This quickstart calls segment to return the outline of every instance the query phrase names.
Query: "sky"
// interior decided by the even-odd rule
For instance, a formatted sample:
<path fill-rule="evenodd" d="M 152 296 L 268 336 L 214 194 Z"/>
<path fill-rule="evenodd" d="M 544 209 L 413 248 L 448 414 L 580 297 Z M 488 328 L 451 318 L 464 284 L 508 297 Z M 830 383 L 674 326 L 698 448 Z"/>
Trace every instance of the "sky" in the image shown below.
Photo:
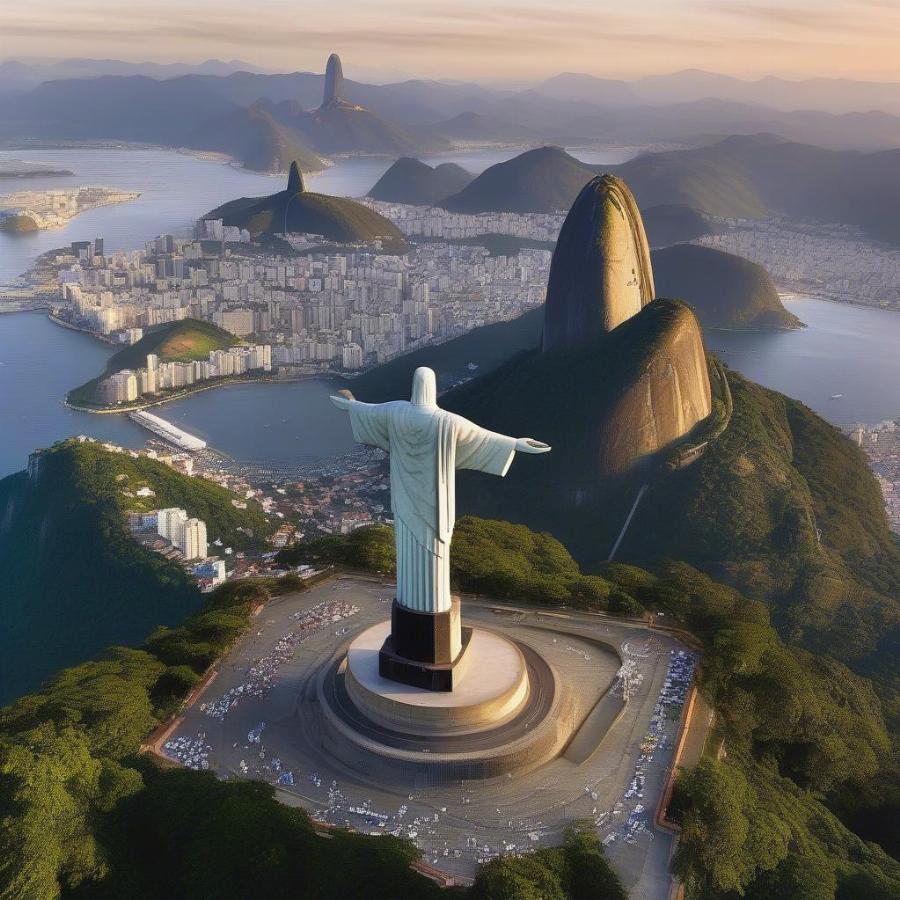
<path fill-rule="evenodd" d="M 207 58 L 238 59 L 276 71 L 322 71 L 328 52 L 340 52 L 347 76 L 383 80 L 407 76 L 507 82 L 535 80 L 565 71 L 629 78 L 696 67 L 747 78 L 773 74 L 789 77 L 828 76 L 900 81 L 900 0 L 525 0 L 314 0 L 134 0 L 113 3 L 106 0 L 45 0 L 31 4 L 0 0 L 0 59 L 89 57 L 162 62 L 197 62 Z"/>

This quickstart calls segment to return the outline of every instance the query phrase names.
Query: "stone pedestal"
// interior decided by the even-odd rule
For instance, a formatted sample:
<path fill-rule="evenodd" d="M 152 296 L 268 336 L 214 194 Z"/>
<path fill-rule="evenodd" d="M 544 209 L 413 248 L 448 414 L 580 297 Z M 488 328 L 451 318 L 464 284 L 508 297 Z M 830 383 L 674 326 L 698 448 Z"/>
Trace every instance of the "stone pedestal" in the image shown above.
<path fill-rule="evenodd" d="M 519 712 L 529 697 L 529 682 L 526 662 L 520 649 L 514 642 L 486 629 L 465 629 L 466 646 L 454 664 L 425 664 L 398 657 L 389 658 L 389 665 L 401 669 L 410 678 L 395 678 L 385 674 L 385 647 L 390 645 L 387 621 L 366 630 L 349 645 L 344 673 L 346 690 L 357 709 L 374 721 L 409 734 L 445 735 L 494 728 Z M 453 691 L 436 689 L 431 685 L 443 677 L 453 682 Z M 420 683 L 416 683 L 415 666 L 421 670 Z"/>
<path fill-rule="evenodd" d="M 392 607 L 391 632 L 385 640 L 379 653 L 379 674 L 386 679 L 433 691 L 452 691 L 462 675 L 466 652 L 471 636 L 471 628 L 461 628 L 459 598 L 453 598 L 450 610 L 440 613 L 426 613 L 407 608 L 394 599 Z"/>

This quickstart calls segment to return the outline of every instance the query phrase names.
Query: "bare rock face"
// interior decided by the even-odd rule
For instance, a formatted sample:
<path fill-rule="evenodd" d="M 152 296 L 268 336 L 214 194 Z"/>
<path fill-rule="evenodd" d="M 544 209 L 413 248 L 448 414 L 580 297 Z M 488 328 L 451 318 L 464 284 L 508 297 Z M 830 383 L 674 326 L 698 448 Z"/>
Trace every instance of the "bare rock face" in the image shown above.
<path fill-rule="evenodd" d="M 649 247 L 638 206 L 627 185 L 616 176 L 604 175 L 593 179 L 580 191 L 562 227 L 551 264 L 546 301 L 542 347 L 544 351 L 576 346 L 610 331 L 636 314 L 654 298 L 654 287 Z"/>
<path fill-rule="evenodd" d="M 327 62 L 325 74 L 325 84 L 322 107 L 326 107 L 338 103 L 344 99 L 343 92 L 343 76 L 341 60 L 336 53 L 332 53 L 329 57 Z"/>
<path fill-rule="evenodd" d="M 625 326 L 616 337 L 619 343 L 633 329 L 637 354 L 629 367 L 631 375 L 613 394 L 613 401 L 602 421 L 597 436 L 596 460 L 599 471 L 609 475 L 625 473 L 638 460 L 656 453 L 683 436 L 712 412 L 712 402 L 708 368 L 700 325 L 692 309 L 682 302 L 662 299 L 651 302 L 641 313 L 634 329 Z"/>
<path fill-rule="evenodd" d="M 302 174 L 296 161 L 293 161 L 290 166 L 287 190 L 290 194 L 301 193 L 305 190 L 305 187 Z"/>

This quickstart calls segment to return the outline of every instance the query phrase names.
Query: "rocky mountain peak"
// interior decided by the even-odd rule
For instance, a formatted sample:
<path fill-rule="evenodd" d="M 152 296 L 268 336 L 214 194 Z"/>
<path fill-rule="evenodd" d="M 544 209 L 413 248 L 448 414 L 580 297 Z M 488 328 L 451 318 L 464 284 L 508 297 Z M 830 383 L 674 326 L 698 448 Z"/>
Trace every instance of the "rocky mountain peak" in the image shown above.
<path fill-rule="evenodd" d="M 325 84 L 322 107 L 324 107 L 338 103 L 344 99 L 344 92 L 342 65 L 340 58 L 336 53 L 332 53 L 329 57 L 327 62 L 325 74 Z"/>
<path fill-rule="evenodd" d="M 545 313 L 543 340 L 543 351 L 581 344 L 613 329 L 636 314 L 654 298 L 654 287 L 649 246 L 638 206 L 626 183 L 611 174 L 594 178 L 581 190 L 563 224 L 554 253 L 549 277 Z"/>

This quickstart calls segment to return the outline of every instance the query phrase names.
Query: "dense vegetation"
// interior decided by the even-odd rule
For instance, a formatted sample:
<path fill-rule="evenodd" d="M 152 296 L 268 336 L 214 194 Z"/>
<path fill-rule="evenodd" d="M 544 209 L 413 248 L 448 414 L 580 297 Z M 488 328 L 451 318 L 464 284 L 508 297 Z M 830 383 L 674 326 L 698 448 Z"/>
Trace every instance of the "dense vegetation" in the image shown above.
<path fill-rule="evenodd" d="M 190 318 L 163 325 L 149 331 L 137 342 L 118 351 L 109 358 L 102 374 L 69 392 L 66 399 L 80 405 L 97 405 L 96 388 L 105 377 L 125 369 L 145 368 L 147 354 L 156 354 L 161 361 L 187 361 L 207 359 L 211 351 L 229 348 L 241 344 L 240 339 L 210 322 Z"/>
<path fill-rule="evenodd" d="M 742 257 L 700 245 L 680 244 L 652 252 L 652 262 L 657 296 L 684 299 L 692 305 L 704 327 L 734 329 L 796 328 L 802 325 L 799 319 L 784 308 L 772 279 L 763 267 Z"/>
<path fill-rule="evenodd" d="M 0 231 L 11 233 L 27 233 L 39 230 L 39 227 L 33 216 L 23 213 L 14 213 L 0 218 Z"/>
<path fill-rule="evenodd" d="M 671 564 L 663 569 L 656 591 L 659 602 L 703 640 L 705 649 L 701 680 L 719 715 L 719 734 L 728 753 L 724 760 L 706 757 L 696 770 L 680 778 L 671 810 L 684 828 L 674 866 L 686 883 L 691 898 L 730 898 L 742 893 L 751 898 L 888 898 L 900 891 L 900 863 L 848 830 L 821 800 L 831 801 L 843 792 L 864 792 L 893 780 L 891 748 L 879 702 L 870 684 L 828 656 L 819 656 L 785 644 L 770 623 L 766 607 L 710 580 L 685 564 Z M 892 825 L 883 819 L 876 836 L 888 847 Z"/>
<path fill-rule="evenodd" d="M 246 228 L 253 236 L 277 234 L 286 231 L 321 235 L 328 240 L 340 243 L 368 243 L 380 239 L 385 252 L 404 253 L 408 247 L 404 237 L 394 224 L 373 210 L 352 200 L 304 191 L 298 192 L 285 190 L 266 197 L 256 198 L 242 198 L 228 202 L 206 214 L 204 218 L 223 219 L 226 225 Z"/>
<path fill-rule="evenodd" d="M 574 824 L 566 830 L 563 847 L 542 849 L 531 855 L 517 858 L 504 857 L 493 860 L 481 870 L 473 887 L 466 896 L 472 900 L 627 900 L 627 894 L 604 858 L 603 849 L 593 828 L 587 823 L 584 827 Z"/>
<path fill-rule="evenodd" d="M 424 206 L 432 206 L 461 190 L 473 180 L 474 176 L 458 165 L 451 163 L 446 163 L 433 167 L 414 158 L 402 157 L 395 162 L 369 191 L 368 196 L 376 200 Z"/>
<path fill-rule="evenodd" d="M 176 709 L 182 697 L 247 627 L 252 605 L 299 585 L 293 580 L 230 584 L 212 593 L 205 607 L 178 627 L 158 629 L 139 649 L 114 648 L 98 659 L 62 672 L 42 689 L 0 712 L 0 896 L 5 897 L 72 898 L 148 897 L 170 894 L 191 898 L 262 896 L 369 897 L 376 898 L 448 896 L 409 868 L 416 851 L 404 842 L 339 833 L 330 841 L 317 837 L 305 813 L 278 804 L 269 785 L 219 782 L 208 774 L 163 771 L 132 756 L 151 727 Z M 680 781 L 672 809 L 684 827 L 676 866 L 692 898 L 727 900 L 742 892 L 748 897 L 887 898 L 900 890 L 900 864 L 849 831 L 821 802 L 841 791 L 865 790 L 884 769 L 890 748 L 878 700 L 869 684 L 834 660 L 787 645 L 770 624 L 767 607 L 711 580 L 684 563 L 668 563 L 655 574 L 621 564 L 604 566 L 602 575 L 587 580 L 558 541 L 519 526 L 463 518 L 454 540 L 453 578 L 457 585 L 543 602 L 583 603 L 591 609 L 611 607 L 617 591 L 689 628 L 704 644 L 701 684 L 719 712 L 718 735 L 729 753 L 723 762 L 711 757 Z M 624 898 L 592 831 L 573 828 L 561 848 L 488 864 L 467 895 L 479 898 Z M 391 530 L 372 528 L 307 548 L 315 555 L 383 569 L 391 567 Z"/>
<path fill-rule="evenodd" d="M 454 897 L 409 868 L 418 855 L 414 845 L 390 836 L 375 838 L 334 830 L 329 839 L 317 834 L 305 811 L 279 803 L 271 786 L 261 782 L 220 782 L 210 773 L 182 771 L 163 772 L 143 765 L 144 789 L 127 797 L 103 824 L 110 864 L 107 876 L 65 894 L 75 900 L 116 900 L 123 897 L 145 900 L 166 896 L 195 900 L 256 897 L 277 900 L 302 897 L 332 900 L 363 896 L 375 900 L 392 900 L 400 896 L 418 900 Z"/>
<path fill-rule="evenodd" d="M 146 734 L 175 708 L 212 661 L 227 650 L 248 624 L 252 604 L 264 601 L 269 594 L 263 584 L 235 583 L 217 589 L 202 610 L 177 629 L 156 631 L 142 649 L 113 648 L 97 659 L 64 671 L 42 689 L 0 712 L 0 897 L 43 900 L 59 896 L 101 898 L 176 896 L 188 898 L 289 897 L 343 897 L 352 895 L 354 886 L 366 883 L 366 897 L 389 899 L 399 888 L 406 897 L 427 898 L 438 896 L 437 887 L 408 868 L 416 850 L 402 842 L 338 833 L 329 841 L 315 835 L 306 813 L 277 804 L 272 787 L 258 783 L 222 784 L 209 775 L 186 771 L 164 772 L 134 756 Z M 277 592 L 283 588 L 276 582 L 268 586 Z"/>
<path fill-rule="evenodd" d="M 583 365 L 563 360 L 531 370 L 532 356 L 521 356 L 444 398 L 443 404 L 503 433 L 529 432 L 554 445 L 554 452 L 529 467 L 514 465 L 504 482 L 485 491 L 477 473 L 460 473 L 457 499 L 460 509 L 520 521 L 560 537 L 588 572 L 604 573 L 604 562 L 641 486 L 648 485 L 615 558 L 658 570 L 670 559 L 683 560 L 743 593 L 749 608 L 766 615 L 766 643 L 775 639 L 767 617 L 791 652 L 757 671 L 751 684 L 726 700 L 735 710 L 735 724 L 770 730 L 785 716 L 800 729 L 790 748 L 772 749 L 771 742 L 755 736 L 746 772 L 758 781 L 776 759 L 779 767 L 763 789 L 781 797 L 785 774 L 803 789 L 824 792 L 828 807 L 866 838 L 876 840 L 894 853 L 900 852 L 900 796 L 896 747 L 900 706 L 900 603 L 900 548 L 888 529 L 881 493 L 859 448 L 801 404 L 728 372 L 734 412 L 728 427 L 694 464 L 679 470 L 638 468 L 622 478 L 598 480 L 592 458 L 576 456 L 594 420 L 598 394 L 609 389 L 608 361 L 597 353 Z M 816 736 L 831 742 L 836 731 L 853 734 L 832 703 L 827 728 L 820 712 L 830 707 L 810 686 L 802 702 L 785 702 L 784 681 L 823 686 L 849 710 L 860 709 L 860 701 L 842 694 L 845 686 L 856 685 L 848 670 L 873 680 L 893 746 L 868 734 L 869 747 L 847 743 L 823 747 Z M 748 686 L 767 696 L 766 704 L 747 706 Z M 823 816 L 832 829 L 833 818 L 817 803 L 810 828 Z M 637 590 L 631 594 L 644 605 L 652 604 Z M 727 764 L 739 765 L 742 758 L 735 753 Z M 583 411 L 575 420 L 569 411 L 574 407 Z M 818 756 L 833 763 L 809 763 Z"/>
<path fill-rule="evenodd" d="M 771 606 L 775 622 L 787 638 L 819 653 L 829 653 L 857 670 L 897 687 L 897 649 L 900 638 L 900 549 L 887 526 L 882 495 L 861 450 L 802 404 L 728 373 L 735 407 L 731 424 L 698 463 L 653 487 L 623 545 L 624 554 L 646 561 L 664 556 L 687 560 Z"/>
<path fill-rule="evenodd" d="M 242 510 L 231 505 L 232 493 L 201 478 L 189 478 L 152 459 L 107 451 L 97 444 L 67 441 L 42 454 L 35 477 L 19 472 L 0 481 L 0 571 L 4 572 L 0 608 L 4 626 L 0 631 L 0 702 L 4 702 L 35 686 L 61 666 L 77 662 L 109 644 L 138 641 L 156 624 L 177 622 L 200 606 L 201 596 L 180 566 L 138 545 L 125 530 L 125 511 L 142 511 L 176 505 L 207 522 L 208 535 L 238 549 L 259 548 L 271 528 L 255 503 Z M 138 498 L 136 491 L 148 486 L 156 496 Z"/>
<path fill-rule="evenodd" d="M 549 534 L 533 532 L 524 526 L 467 516 L 459 520 L 454 531 L 451 576 L 453 587 L 458 590 L 521 602 L 567 604 L 593 611 L 609 611 L 623 615 L 641 615 L 644 607 L 628 592 L 633 583 L 630 577 L 620 584 L 598 576 L 583 575 L 575 561 L 563 545 Z M 358 529 L 346 536 L 323 537 L 279 552 L 279 562 L 289 566 L 300 563 L 338 565 L 393 574 L 395 570 L 394 530 L 386 526 L 372 526 Z"/>

